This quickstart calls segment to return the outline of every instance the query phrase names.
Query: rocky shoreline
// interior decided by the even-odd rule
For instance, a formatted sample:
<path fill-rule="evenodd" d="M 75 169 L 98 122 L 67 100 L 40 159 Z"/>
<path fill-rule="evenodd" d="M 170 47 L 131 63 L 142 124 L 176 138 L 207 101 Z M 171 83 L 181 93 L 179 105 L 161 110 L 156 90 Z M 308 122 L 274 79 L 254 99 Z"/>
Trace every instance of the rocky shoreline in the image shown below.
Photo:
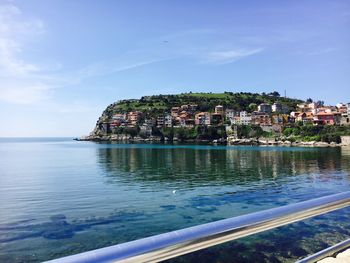
<path fill-rule="evenodd" d="M 210 140 L 185 140 L 180 142 L 191 143 L 212 143 L 216 144 L 239 145 L 264 146 L 278 146 L 311 147 L 334 147 L 347 146 L 340 143 L 331 142 L 331 143 L 324 142 L 310 141 L 300 141 L 292 142 L 288 140 L 278 140 L 267 138 L 262 138 L 258 139 L 254 138 L 243 139 L 239 139 L 231 137 L 226 138 L 228 139 Z M 133 137 L 126 135 L 105 135 L 103 136 L 92 135 L 88 136 L 83 136 L 74 140 L 81 141 L 109 142 L 172 142 L 179 142 L 180 140 L 176 138 L 171 139 L 165 138 L 164 139 L 158 136 L 152 136 L 145 138 L 138 137 Z"/>
<path fill-rule="evenodd" d="M 228 140 L 228 144 L 233 145 L 260 145 L 265 146 L 263 145 L 278 146 L 290 146 L 311 147 L 334 147 L 345 146 L 345 145 L 332 142 L 330 143 L 324 142 L 308 141 L 310 142 L 303 141 L 299 141 L 293 142 L 286 140 L 284 141 L 280 140 L 276 140 L 256 139 L 230 139 L 232 140 Z"/>

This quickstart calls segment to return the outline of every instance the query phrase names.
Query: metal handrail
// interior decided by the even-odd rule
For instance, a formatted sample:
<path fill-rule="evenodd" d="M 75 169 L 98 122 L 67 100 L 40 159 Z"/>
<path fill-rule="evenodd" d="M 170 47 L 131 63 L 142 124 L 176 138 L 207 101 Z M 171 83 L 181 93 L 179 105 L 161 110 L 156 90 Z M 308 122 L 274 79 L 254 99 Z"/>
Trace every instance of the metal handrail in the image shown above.
<path fill-rule="evenodd" d="M 324 258 L 335 255 L 337 253 L 349 247 L 350 247 L 350 239 L 348 239 L 346 240 L 341 242 L 325 249 L 307 257 L 296 262 L 294 263 L 313 263 L 318 261 Z"/>
<path fill-rule="evenodd" d="M 55 263 L 122 262 L 158 262 L 222 243 L 264 231 L 322 214 L 349 206 L 350 206 L 350 191 L 279 207 L 231 218 L 166 233 L 112 246 L 94 250 L 50 261 Z"/>

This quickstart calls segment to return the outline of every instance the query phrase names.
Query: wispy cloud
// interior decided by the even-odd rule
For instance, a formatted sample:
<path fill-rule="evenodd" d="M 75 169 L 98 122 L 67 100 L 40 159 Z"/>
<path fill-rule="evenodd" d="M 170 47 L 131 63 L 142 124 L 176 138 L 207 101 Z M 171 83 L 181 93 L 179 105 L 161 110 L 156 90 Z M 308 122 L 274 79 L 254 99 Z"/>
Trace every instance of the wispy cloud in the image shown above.
<path fill-rule="evenodd" d="M 18 80 L 18 81 L 11 80 L 7 82 L 5 81 L 1 81 L 1 86 L 0 90 L 1 92 L 0 99 L 9 102 L 17 104 L 32 104 L 50 98 L 51 93 L 52 91 L 51 87 L 45 84 L 38 82 L 30 82 Z"/>
<path fill-rule="evenodd" d="M 90 78 L 102 76 L 134 69 L 169 59 L 164 56 L 146 56 L 142 54 L 133 55 L 127 54 L 120 58 L 116 58 L 97 62 L 93 62 L 85 67 L 68 72 L 64 72 L 64 68 L 62 64 L 40 66 L 38 63 L 29 62 L 23 59 L 22 52 L 27 43 L 31 43 L 44 33 L 46 29 L 44 22 L 36 18 L 28 18 L 24 16 L 19 8 L 12 4 L 0 4 L 0 100 L 16 104 L 31 104 L 40 103 L 51 98 L 57 88 L 61 88 L 80 83 Z M 80 106 L 73 109 L 83 109 Z"/>
<path fill-rule="evenodd" d="M 157 59 L 147 59 L 139 61 L 131 62 L 128 63 L 124 61 L 118 63 L 109 61 L 102 61 L 98 63 L 93 63 L 79 70 L 74 75 L 73 80 L 79 82 L 87 78 L 101 76 L 125 71 L 129 70 L 134 69 L 148 65 L 164 61 L 170 59 L 168 58 L 161 58 Z"/>
<path fill-rule="evenodd" d="M 23 19 L 21 10 L 11 4 L 6 4 L 4 5 L 0 5 L 0 100 L 16 103 L 24 104 L 33 103 L 49 96 L 51 88 L 48 83 L 43 82 L 42 78 L 36 75 L 42 71 L 38 66 L 34 64 L 21 59 L 22 48 L 25 42 L 31 37 L 44 33 L 44 24 L 41 20 L 35 19 Z"/>
<path fill-rule="evenodd" d="M 204 54 L 203 61 L 203 63 L 216 64 L 218 65 L 223 64 L 227 64 L 232 63 L 238 60 L 254 55 L 263 51 L 265 49 L 261 48 L 257 48 L 255 49 L 234 49 L 222 51 L 215 51 Z"/>
<path fill-rule="evenodd" d="M 316 55 L 320 55 L 327 54 L 333 52 L 337 50 L 336 48 L 323 48 L 325 49 L 321 49 L 310 51 L 311 52 L 306 52 L 306 55 L 314 56 Z"/>

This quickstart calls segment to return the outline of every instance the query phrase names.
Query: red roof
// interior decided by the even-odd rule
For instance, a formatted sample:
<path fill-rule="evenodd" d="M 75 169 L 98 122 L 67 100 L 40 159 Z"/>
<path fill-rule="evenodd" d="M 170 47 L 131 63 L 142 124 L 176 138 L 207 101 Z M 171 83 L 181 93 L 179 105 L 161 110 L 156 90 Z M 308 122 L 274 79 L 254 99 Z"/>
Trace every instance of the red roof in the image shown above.
<path fill-rule="evenodd" d="M 335 113 L 319 112 L 321 113 L 317 113 L 316 116 L 328 116 L 332 115 L 332 117 Z"/>

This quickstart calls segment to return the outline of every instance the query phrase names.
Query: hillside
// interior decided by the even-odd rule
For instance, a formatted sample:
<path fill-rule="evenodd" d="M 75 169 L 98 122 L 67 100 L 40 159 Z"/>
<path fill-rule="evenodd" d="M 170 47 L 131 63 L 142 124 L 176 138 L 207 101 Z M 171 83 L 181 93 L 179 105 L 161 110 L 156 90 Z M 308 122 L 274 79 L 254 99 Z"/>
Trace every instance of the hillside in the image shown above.
<path fill-rule="evenodd" d="M 108 106 L 99 119 L 104 121 L 110 118 L 117 113 L 126 113 L 132 111 L 141 111 L 149 117 L 156 117 L 157 115 L 169 112 L 172 107 L 187 104 L 198 104 L 198 111 L 212 111 L 216 105 L 221 105 L 225 108 L 229 108 L 235 110 L 244 110 L 250 112 L 253 110 L 248 106 L 252 104 L 268 103 L 272 104 L 276 101 L 278 101 L 282 104 L 287 105 L 291 110 L 295 109 L 297 104 L 303 102 L 302 100 L 289 98 L 280 97 L 278 93 L 274 92 L 266 94 L 250 93 L 242 93 L 225 92 L 223 93 L 184 93 L 176 95 L 163 95 L 145 96 L 138 99 L 122 100 Z"/>
<path fill-rule="evenodd" d="M 259 93 L 235 93 L 231 92 L 217 93 L 193 93 L 192 92 L 173 95 L 163 95 L 145 96 L 138 99 L 131 99 L 118 101 L 108 106 L 97 121 L 96 125 L 89 138 L 97 139 L 102 137 L 105 138 L 112 135 L 117 136 L 117 140 L 130 136 L 132 137 L 136 136 L 146 138 L 154 136 L 161 138 L 167 138 L 172 140 L 172 138 L 203 139 L 221 139 L 226 138 L 225 124 L 229 123 L 229 119 L 224 113 L 214 114 L 215 107 L 221 104 L 221 110 L 244 111 L 250 113 L 257 110 L 257 106 L 262 103 L 272 104 L 278 101 L 280 105 L 286 106 L 290 110 L 294 110 L 298 103 L 302 103 L 302 100 L 282 97 L 276 92 L 257 94 Z M 180 109 L 175 113 L 171 111 L 173 107 Z M 187 110 L 182 109 L 187 106 L 195 107 Z M 199 113 L 204 114 L 202 117 L 196 117 Z M 167 117 L 171 118 L 167 123 Z M 201 118 L 201 124 L 199 124 Z"/>

